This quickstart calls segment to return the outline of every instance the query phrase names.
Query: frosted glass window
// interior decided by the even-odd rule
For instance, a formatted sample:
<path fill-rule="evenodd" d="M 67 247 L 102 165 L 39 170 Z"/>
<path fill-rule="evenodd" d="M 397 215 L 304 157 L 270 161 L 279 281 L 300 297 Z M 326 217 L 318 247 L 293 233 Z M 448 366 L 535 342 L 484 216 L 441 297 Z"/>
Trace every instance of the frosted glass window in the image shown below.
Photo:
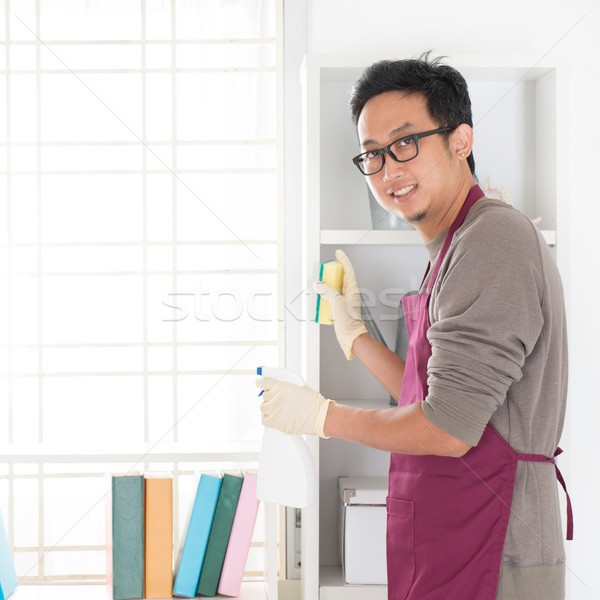
<path fill-rule="evenodd" d="M 35 38 L 36 6 L 35 7 L 36 0 L 11 0 L 9 6 L 10 10 L 9 15 L 10 41 L 25 41 L 34 42 Z"/>
<path fill-rule="evenodd" d="M 12 436 L 14 440 L 23 443 L 34 443 L 38 441 L 39 437 L 40 416 L 39 403 L 39 381 L 37 376 L 33 376 L 31 372 L 35 367 L 36 372 L 37 361 L 33 361 L 28 365 L 21 365 L 22 373 L 29 371 L 29 376 L 18 376 L 13 379 L 11 393 L 13 416 L 12 429 Z M 13 365 L 13 368 L 18 368 L 20 365 Z"/>
<path fill-rule="evenodd" d="M 98 343 L 133 342 L 142 339 L 143 331 L 143 313 L 139 310 L 143 302 L 141 277 L 129 276 L 118 277 L 110 276 L 101 277 L 83 276 L 77 278 L 57 276 L 48 278 L 43 287 L 44 301 L 42 305 L 42 342 L 48 344 L 82 344 L 92 342 Z"/>
<path fill-rule="evenodd" d="M 272 176 L 261 174 L 245 176 L 239 174 L 194 176 L 186 174 L 182 176 L 178 186 L 179 206 L 178 214 L 179 236 L 183 239 L 194 239 L 198 238 L 230 240 L 256 238 L 258 229 L 270 238 L 275 238 L 276 220 L 275 182 Z"/>
<path fill-rule="evenodd" d="M 2 74 L 0 77 L 0 108 L 1 114 L 7 115 L 6 88 L 6 75 Z M 6 119 L 0 119 L 0 142 L 5 143 L 6 141 Z M 4 159 L 0 166 L 0 171 L 4 171 L 6 167 L 6 153 L 3 157 Z M 0 64 L 5 65 L 5 60 Z"/>
<path fill-rule="evenodd" d="M 42 238 L 44 242 L 64 243 L 141 241 L 143 228 L 142 212 L 143 208 L 143 184 L 141 175 L 124 175 L 108 173 L 99 175 L 91 173 L 83 174 L 78 173 L 69 175 L 47 175 L 42 178 Z"/>
<path fill-rule="evenodd" d="M 275 315 L 274 275 L 240 275 L 235 288 L 231 285 L 230 278 L 225 274 L 206 274 L 199 276 L 180 276 L 178 280 L 177 291 L 170 294 L 164 306 L 163 319 L 170 319 L 167 305 L 176 308 L 176 323 L 180 341 L 207 340 L 221 339 L 225 341 L 242 340 L 272 340 L 277 326 Z"/>
<path fill-rule="evenodd" d="M 170 372 L 173 368 L 174 352 L 172 347 L 168 346 L 156 346 L 148 348 L 148 368 L 151 373 L 159 373 Z M 153 387 L 161 385 L 158 376 L 153 382 Z"/>
<path fill-rule="evenodd" d="M 241 44 L 237 45 L 227 44 L 186 44 L 177 48 L 177 62 L 178 68 L 194 69 L 241 68 L 255 69 L 266 60 L 273 64 L 275 50 L 272 44 L 268 43 L 264 44 Z"/>
<path fill-rule="evenodd" d="M 76 253 L 71 246 L 48 246 L 43 249 L 42 258 L 45 270 L 49 273 L 75 273 L 79 274 L 89 272 L 95 273 L 128 271 L 141 273 L 143 268 L 143 249 L 138 246 L 109 245 L 101 246 L 84 246 L 77 248 Z"/>
<path fill-rule="evenodd" d="M 203 2 L 194 2 L 190 0 L 176 0 L 176 17 L 177 37 L 184 39 L 214 39 L 216 30 L 225 38 L 241 38 L 274 37 L 274 14 L 269 9 L 269 5 L 254 1 L 238 3 L 210 0 Z M 219 11 L 213 10 L 219 6 Z"/>
<path fill-rule="evenodd" d="M 88 141 L 139 141 L 142 135 L 140 106 L 141 102 L 141 75 L 137 73 L 119 73 L 105 74 L 87 73 L 76 76 L 69 72 L 62 74 L 44 74 L 41 79 L 41 90 L 44 100 L 40 109 L 42 140 L 46 142 L 61 141 L 83 142 Z M 30 127 L 20 135 L 28 140 L 35 139 Z M 31 82 L 23 82 L 22 87 L 33 87 Z M 20 126 L 25 130 L 25 123 Z"/>
<path fill-rule="evenodd" d="M 10 228 L 8 232 L 12 243 L 37 242 L 39 213 L 38 208 L 38 188 L 36 176 L 30 176 L 13 174 L 10 180 L 10 195 L 4 207 L 5 209 L 6 221 L 10 222 Z"/>
<path fill-rule="evenodd" d="M 18 478 L 13 482 L 15 499 L 14 508 L 14 540 L 16 546 L 34 546 L 38 544 L 39 502 L 39 486 L 37 481 L 33 478 L 22 479 Z"/>
<path fill-rule="evenodd" d="M 4 0 L 0 16 L 0 121 L 0 348 L 0 442 L 36 449 L 35 460 L 0 465 L 0 502 L 14 548 L 17 572 L 23 582 L 52 580 L 104 582 L 105 472 L 126 472 L 132 464 L 105 464 L 102 455 L 133 452 L 141 457 L 159 441 L 187 444 L 259 442 L 261 431 L 254 372 L 258 364 L 276 364 L 281 353 L 277 316 L 278 262 L 282 240 L 278 240 L 278 124 L 276 10 L 282 0 L 51 0 Z M 159 465 L 174 472 L 177 508 L 194 499 L 185 493 L 197 469 L 256 467 L 256 463 L 220 463 L 209 455 L 206 463 Z M 54 462 L 48 451 L 58 449 L 67 455 L 66 463 Z M 81 452 L 100 457 L 91 464 L 77 464 Z M 253 559 L 251 571 L 263 571 L 262 559 Z M 174 521 L 180 525 L 186 517 L 175 512 Z"/>
<path fill-rule="evenodd" d="M 251 244 L 233 243 L 231 244 L 221 244 L 217 247 L 209 244 L 191 244 L 180 247 L 178 253 L 178 261 L 183 271 L 198 269 L 198 265 L 209 265 L 210 271 L 249 269 L 261 270 L 268 269 L 275 269 L 277 264 L 277 249 L 275 244 Z"/>
<path fill-rule="evenodd" d="M 39 335 L 39 308 L 40 304 L 39 295 L 39 280 L 35 277 L 20 277 L 16 276 L 11 278 L 10 287 L 4 292 L 9 295 L 11 313 L 10 324 L 10 330 L 13 344 L 18 345 L 38 343 Z M 9 353 L 11 349 L 9 345 Z"/>
<path fill-rule="evenodd" d="M 146 46 L 145 50 L 146 68 L 151 70 L 154 69 L 171 69 L 173 59 L 171 46 L 168 44 L 149 41 Z M 148 79 L 152 76 L 148 75 Z"/>
<path fill-rule="evenodd" d="M 143 381 L 141 376 L 121 376 L 116 374 L 109 376 L 91 376 L 47 377 L 44 382 L 44 397 L 43 434 L 46 441 L 64 443 L 66 439 L 75 446 L 94 444 L 103 447 L 118 440 L 129 443 L 144 442 L 143 421 L 139 418 L 143 413 Z"/>
<path fill-rule="evenodd" d="M 263 103 L 268 103 L 264 108 L 266 115 L 275 98 L 275 73 L 185 73 L 177 75 L 177 114 L 178 130 L 182 139 L 207 139 L 275 138 L 275 121 L 270 118 L 255 118 L 259 106 Z M 223 111 L 230 116 L 222 122 L 213 117 Z"/>
<path fill-rule="evenodd" d="M 38 372 L 39 356 L 40 353 L 38 348 L 32 346 L 30 347 L 24 347 L 14 348 L 10 354 L 11 365 L 12 373 L 19 375 L 28 375 L 30 376 Z M 35 394 L 27 393 L 29 394 L 24 394 L 23 399 L 27 396 L 35 397 Z"/>
<path fill-rule="evenodd" d="M 72 347 L 60 348 L 49 348 L 44 350 L 43 357 L 44 371 L 49 374 L 65 373 L 130 372 L 140 372 L 143 368 L 143 353 L 140 347 L 130 346 L 121 347 L 108 346 L 104 347 L 94 347 L 76 348 Z"/>
<path fill-rule="evenodd" d="M 88 0 L 76 2 L 69 0 L 53 0 L 52 3 L 41 3 L 41 32 L 44 39 L 55 40 L 107 40 L 140 39 L 141 28 L 140 21 L 140 0 Z"/>
<path fill-rule="evenodd" d="M 212 169 L 244 169 L 253 170 L 276 169 L 276 150 L 274 141 L 270 143 L 260 144 L 224 144 L 208 143 L 200 145 L 193 144 L 178 146 L 177 161 L 178 168 L 186 170 L 199 169 L 203 170 Z"/>
<path fill-rule="evenodd" d="M 37 112 L 36 101 L 37 91 L 36 76 L 32 75 L 12 74 L 10 81 L 10 129 L 12 142 L 27 142 L 34 143 L 37 138 Z"/>
<path fill-rule="evenodd" d="M 34 578 L 39 575 L 39 566 L 40 568 L 39 554 L 35 552 L 20 551 L 15 553 L 14 559 L 15 567 L 17 573 L 23 572 L 28 573 L 29 577 Z"/>
<path fill-rule="evenodd" d="M 80 171 L 88 172 L 107 171 L 140 171 L 142 167 L 142 154 L 137 144 L 122 146 L 110 145 L 81 146 L 46 146 L 42 147 L 41 167 L 44 172 L 57 172 Z M 28 162 L 31 169 L 31 164 L 35 164 L 35 160 Z"/>
<path fill-rule="evenodd" d="M 174 155 L 173 148 L 166 144 L 155 144 L 150 141 L 145 145 L 144 152 L 144 158 L 146 162 L 145 168 L 147 173 L 175 175 L 177 170 Z"/>
<path fill-rule="evenodd" d="M 257 410 L 257 400 L 253 389 L 251 397 L 244 377 L 230 377 L 220 384 L 218 376 L 184 375 L 179 377 L 178 401 L 180 414 L 185 416 L 178 425 L 180 439 L 190 442 L 198 439 L 209 440 L 225 439 L 229 431 L 228 426 L 233 422 L 238 432 L 237 439 L 253 439 L 260 435 L 262 428 Z M 238 402 L 241 397 L 244 402 Z"/>
<path fill-rule="evenodd" d="M 41 69 L 46 70 L 58 70 L 67 71 L 111 69 L 115 70 L 130 69 L 140 69 L 142 55 L 139 44 L 87 44 L 83 45 L 74 43 L 69 45 L 48 43 L 41 48 Z"/>
<path fill-rule="evenodd" d="M 258 364 L 275 364 L 277 359 L 275 347 L 236 345 L 237 346 L 205 347 L 179 346 L 177 355 L 178 367 L 183 371 L 203 370 L 205 371 L 225 369 L 229 365 L 235 364 L 237 369 L 254 371 Z"/>
<path fill-rule="evenodd" d="M 103 545 L 105 541 L 105 533 L 102 520 L 105 515 L 105 502 L 97 501 L 104 496 L 107 486 L 107 480 L 101 476 L 95 477 L 77 477 L 63 478 L 57 477 L 49 479 L 45 482 L 45 504 L 48 510 L 58 518 L 50 520 L 45 520 L 44 527 L 45 540 L 48 545 L 84 545 L 88 544 Z M 61 511 L 61 507 L 64 503 L 67 498 L 71 509 L 67 512 Z M 62 552 L 55 555 L 61 556 Z M 82 519 L 78 517 L 84 515 Z"/>
<path fill-rule="evenodd" d="M 10 391 L 9 386 L 8 377 L 5 372 L 8 370 L 8 364 L 5 362 L 2 368 L 3 374 L 0 374 L 0 411 L 4 414 L 8 414 L 8 399 Z M 9 440 L 9 427 L 8 420 L 4 419 L 0 422 L 0 439 L 5 440 Z M 7 498 L 6 490 L 0 486 L 0 496 L 4 491 L 4 498 Z M 0 474 L 2 474 L 1 469 Z M 0 484 L 2 483 L 0 479 Z"/>
<path fill-rule="evenodd" d="M 95 576 L 96 578 L 106 569 L 105 560 L 105 554 L 101 551 L 80 550 L 74 551 L 51 552 L 44 558 L 46 574 L 51 577 L 65 577 L 65 574 L 75 573 L 80 576 Z"/>
<path fill-rule="evenodd" d="M 146 196 L 146 233 L 148 241 L 168 241 L 173 240 L 173 213 L 174 209 L 173 194 L 173 181 L 171 177 L 167 175 L 148 174 L 146 178 L 146 186 L 145 190 Z"/>
<path fill-rule="evenodd" d="M 12 148 L 10 154 L 11 166 L 11 170 L 13 174 L 22 173 L 28 173 L 35 172 L 35 168 L 37 159 L 37 148 L 35 144 L 25 144 L 27 145 L 16 146 Z"/>
<path fill-rule="evenodd" d="M 173 390 L 173 376 L 152 375 L 148 392 L 149 422 L 149 439 L 154 440 L 161 440 L 167 442 L 173 442 L 177 437 L 175 429 Z M 157 358 L 155 352 L 152 363 L 153 367 L 160 366 L 163 371 L 170 371 L 172 367 L 172 357 L 173 353 L 172 349 L 168 349 L 169 357 L 164 357 L 164 360 L 157 364 Z"/>
<path fill-rule="evenodd" d="M 146 252 L 147 268 L 148 272 L 167 272 L 171 271 L 173 263 L 173 248 L 163 244 L 159 245 L 149 245 Z"/>
<path fill-rule="evenodd" d="M 10 258 L 10 264 L 13 274 L 24 274 L 33 275 L 38 272 L 39 256 L 37 248 L 30 246 L 19 246 L 11 249 Z"/>
<path fill-rule="evenodd" d="M 33 45 L 24 45 L 22 46 L 15 46 L 11 48 L 10 55 L 10 66 L 12 70 L 30 70 L 35 72 L 36 66 L 36 47 Z"/>
<path fill-rule="evenodd" d="M 173 113 L 172 106 L 172 78 L 170 73 L 166 74 L 151 73 L 146 76 L 145 82 L 146 88 L 145 104 L 146 110 L 146 138 L 151 141 L 158 140 L 172 140 L 172 119 Z M 171 61 L 170 48 L 167 48 L 168 65 L 171 66 Z"/>

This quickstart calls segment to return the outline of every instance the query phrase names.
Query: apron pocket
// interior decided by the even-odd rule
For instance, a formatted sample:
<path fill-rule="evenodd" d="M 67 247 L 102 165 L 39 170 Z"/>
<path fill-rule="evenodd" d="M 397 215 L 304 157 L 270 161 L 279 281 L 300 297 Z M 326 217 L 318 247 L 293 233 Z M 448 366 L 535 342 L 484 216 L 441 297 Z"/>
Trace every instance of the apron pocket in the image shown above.
<path fill-rule="evenodd" d="M 414 535 L 414 503 L 410 500 L 404 500 L 388 497 L 386 501 L 387 509 L 387 561 L 388 583 L 388 600 L 404 600 L 407 596 L 413 583 L 415 574 Z"/>

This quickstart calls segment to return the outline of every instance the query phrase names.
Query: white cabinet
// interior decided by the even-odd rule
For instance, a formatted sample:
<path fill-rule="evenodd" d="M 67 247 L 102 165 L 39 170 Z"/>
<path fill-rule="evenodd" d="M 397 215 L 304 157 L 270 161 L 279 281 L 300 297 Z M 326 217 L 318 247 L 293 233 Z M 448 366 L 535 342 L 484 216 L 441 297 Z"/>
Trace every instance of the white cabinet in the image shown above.
<path fill-rule="evenodd" d="M 395 344 L 396 310 L 401 293 L 418 286 L 428 258 L 415 231 L 372 230 L 366 182 L 350 160 L 359 150 L 347 103 L 352 85 L 365 67 L 383 57 L 377 56 L 307 56 L 303 69 L 303 261 L 302 272 L 304 289 L 303 374 L 308 384 L 336 400 L 371 407 L 388 407 L 389 396 L 358 361 L 346 361 L 337 345 L 332 328 L 314 324 L 316 296 L 311 289 L 322 261 L 331 259 L 336 248 L 345 248 L 354 264 L 361 290 L 367 293 L 371 309 L 389 346 Z M 474 153 L 477 175 L 482 188 L 490 176 L 491 186 L 503 188 L 517 208 L 532 218 L 542 217 L 540 225 L 549 244 L 554 247 L 559 264 L 564 260 L 557 244 L 567 245 L 560 232 L 561 208 L 567 206 L 565 123 L 566 67 L 542 63 L 529 56 L 474 55 L 450 57 L 444 61 L 461 70 L 469 84 L 473 108 L 475 138 Z M 390 455 L 337 440 L 312 441 L 311 448 L 320 471 L 320 499 L 318 505 L 303 512 L 302 547 L 302 583 L 305 600 L 387 597 L 385 588 L 360 588 L 344 586 L 337 551 L 337 480 L 339 476 L 386 475 Z"/>

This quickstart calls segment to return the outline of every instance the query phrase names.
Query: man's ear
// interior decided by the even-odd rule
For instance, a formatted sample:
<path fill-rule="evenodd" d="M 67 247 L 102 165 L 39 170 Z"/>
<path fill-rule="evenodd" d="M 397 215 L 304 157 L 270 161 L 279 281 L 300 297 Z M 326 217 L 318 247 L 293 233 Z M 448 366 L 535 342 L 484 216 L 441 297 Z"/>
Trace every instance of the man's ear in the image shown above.
<path fill-rule="evenodd" d="M 471 154 L 473 141 L 473 130 L 468 124 L 461 124 L 452 132 L 450 142 L 450 148 L 458 159 L 466 159 Z"/>

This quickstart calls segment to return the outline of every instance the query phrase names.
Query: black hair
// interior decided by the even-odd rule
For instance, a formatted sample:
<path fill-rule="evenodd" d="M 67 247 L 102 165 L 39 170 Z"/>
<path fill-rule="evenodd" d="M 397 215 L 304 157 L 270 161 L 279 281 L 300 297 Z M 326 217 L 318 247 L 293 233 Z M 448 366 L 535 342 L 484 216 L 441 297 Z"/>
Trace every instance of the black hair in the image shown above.
<path fill-rule="evenodd" d="M 456 69 L 441 62 L 444 57 L 430 58 L 431 50 L 414 59 L 378 61 L 367 68 L 353 86 L 349 103 L 352 119 L 355 126 L 366 103 L 373 97 L 385 92 L 394 90 L 421 93 L 425 98 L 429 114 L 439 127 L 448 126 L 457 126 L 463 123 L 473 127 L 471 105 L 467 84 L 464 78 Z M 471 172 L 476 173 L 473 152 L 467 159 Z M 447 139 L 451 132 L 441 134 Z"/>

